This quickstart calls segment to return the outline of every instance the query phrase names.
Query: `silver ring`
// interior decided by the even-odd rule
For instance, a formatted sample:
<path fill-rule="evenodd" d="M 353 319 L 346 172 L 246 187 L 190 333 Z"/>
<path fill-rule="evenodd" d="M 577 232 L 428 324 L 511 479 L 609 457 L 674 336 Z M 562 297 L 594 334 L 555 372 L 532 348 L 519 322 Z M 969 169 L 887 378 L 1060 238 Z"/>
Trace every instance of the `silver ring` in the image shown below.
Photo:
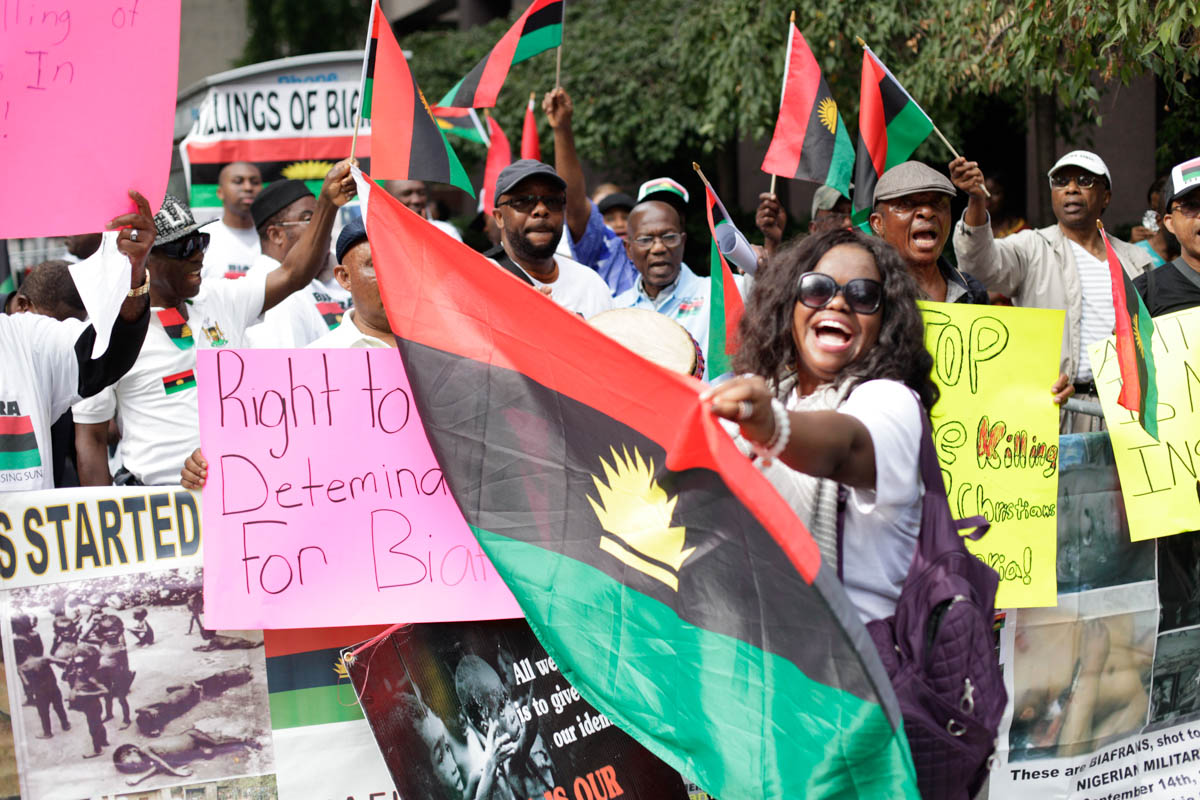
<path fill-rule="evenodd" d="M 743 400 L 739 402 L 738 420 L 747 420 L 753 413 L 754 408 L 753 403 L 749 400 Z"/>
<path fill-rule="evenodd" d="M 132 228 L 130 232 L 130 240 L 135 242 L 138 241 L 138 229 Z"/>

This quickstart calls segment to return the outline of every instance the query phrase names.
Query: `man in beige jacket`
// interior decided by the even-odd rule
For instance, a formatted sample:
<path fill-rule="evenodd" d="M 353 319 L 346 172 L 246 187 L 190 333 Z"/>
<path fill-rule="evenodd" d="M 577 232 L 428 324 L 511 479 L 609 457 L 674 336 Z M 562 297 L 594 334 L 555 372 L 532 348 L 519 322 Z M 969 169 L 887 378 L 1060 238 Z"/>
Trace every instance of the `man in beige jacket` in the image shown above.
<path fill-rule="evenodd" d="M 949 164 L 953 183 L 969 195 L 968 205 L 954 232 L 953 243 L 959 268 L 979 278 L 989 289 L 1010 296 L 1017 306 L 1066 309 L 1060 371 L 1071 376 L 1078 398 L 1095 400 L 1095 387 L 1087 352 L 1088 345 L 1111 334 L 1116 323 L 1105 247 L 1096 224 L 1111 199 L 1111 175 L 1102 158 L 1088 151 L 1073 151 L 1061 157 L 1048 173 L 1056 225 L 1034 230 L 1024 230 L 1000 240 L 994 240 L 986 208 L 984 177 L 976 162 L 959 157 Z M 1133 279 L 1150 267 L 1149 254 L 1110 235 L 1112 246 L 1128 275 Z M 1064 433 L 1103 429 L 1101 419 L 1079 415 L 1064 420 Z"/>

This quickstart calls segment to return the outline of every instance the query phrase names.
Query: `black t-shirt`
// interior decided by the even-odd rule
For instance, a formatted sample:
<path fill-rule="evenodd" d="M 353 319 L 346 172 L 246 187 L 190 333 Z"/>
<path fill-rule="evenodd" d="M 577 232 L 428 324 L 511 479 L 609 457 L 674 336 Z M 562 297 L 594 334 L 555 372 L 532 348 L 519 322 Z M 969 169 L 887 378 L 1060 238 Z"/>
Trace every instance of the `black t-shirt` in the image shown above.
<path fill-rule="evenodd" d="M 1153 317 L 1198 306 L 1200 306 L 1200 274 L 1193 270 L 1180 258 L 1173 262 L 1161 266 L 1152 271 L 1153 277 L 1153 292 L 1150 291 L 1150 273 L 1143 273 L 1132 282 L 1146 304 L 1149 313 Z"/>

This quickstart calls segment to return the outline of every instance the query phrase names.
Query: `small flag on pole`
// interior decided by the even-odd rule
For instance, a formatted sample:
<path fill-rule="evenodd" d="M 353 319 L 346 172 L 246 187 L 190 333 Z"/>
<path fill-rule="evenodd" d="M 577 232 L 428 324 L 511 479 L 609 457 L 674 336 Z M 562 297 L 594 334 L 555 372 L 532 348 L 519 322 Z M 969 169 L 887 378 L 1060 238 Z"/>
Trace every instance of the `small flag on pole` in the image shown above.
<path fill-rule="evenodd" d="M 475 109 L 467 109 L 447 108 L 435 106 L 431 110 L 437 124 L 444 133 L 487 146 L 488 142 L 486 131 Z"/>
<path fill-rule="evenodd" d="M 1158 400 L 1152 342 L 1155 329 L 1153 321 L 1140 295 L 1129 278 L 1111 245 L 1101 222 L 1097 220 L 1097 224 L 1105 244 L 1111 279 L 1115 317 L 1115 339 L 1122 384 L 1117 403 L 1123 407 L 1138 414 L 1139 424 L 1153 439 L 1158 440 L 1157 410 Z"/>
<path fill-rule="evenodd" d="M 712 239 L 710 254 L 710 275 L 709 330 L 707 346 L 706 375 L 711 379 L 730 371 L 731 356 L 737 351 L 737 331 L 744 308 L 742 299 L 731 270 L 719 246 L 722 225 L 736 230 L 719 198 L 697 165 L 693 165 L 704 184 L 706 193 L 706 213 Z"/>
<path fill-rule="evenodd" d="M 521 158 L 541 161 L 540 147 L 537 123 L 535 113 L 535 95 L 531 93 L 527 106 L 523 124 L 521 147 Z"/>
<path fill-rule="evenodd" d="M 780 107 L 774 134 L 761 169 L 768 174 L 826 184 L 836 189 L 846 197 L 850 197 L 850 180 L 854 162 L 854 150 L 838 109 L 818 64 L 803 36 L 792 22 L 789 26 L 789 34 Z"/>
<path fill-rule="evenodd" d="M 410 70 L 386 18 L 380 9 L 378 0 L 373 1 L 363 68 L 361 117 L 372 121 L 372 172 L 379 179 L 419 179 L 451 184 L 474 196 L 470 180 L 434 117 Z"/>
<path fill-rule="evenodd" d="M 489 108 L 494 106 L 500 90 L 512 65 L 562 44 L 563 0 L 535 0 L 486 56 L 438 102 L 439 106 L 461 108 Z"/>
<path fill-rule="evenodd" d="M 512 154 L 509 140 L 495 119 L 488 113 L 486 116 L 489 132 L 490 143 L 488 149 L 485 168 L 484 182 L 480 192 L 480 210 L 486 215 L 491 215 L 495 205 L 495 188 L 498 177 L 501 171 L 512 163 Z"/>
<path fill-rule="evenodd" d="M 853 222 L 857 225 L 864 225 L 871 212 L 874 190 L 879 177 L 888 169 L 907 160 L 915 150 L 934 130 L 934 123 L 888 69 L 864 43 L 863 64 L 861 81 L 858 144 L 854 175 Z"/>

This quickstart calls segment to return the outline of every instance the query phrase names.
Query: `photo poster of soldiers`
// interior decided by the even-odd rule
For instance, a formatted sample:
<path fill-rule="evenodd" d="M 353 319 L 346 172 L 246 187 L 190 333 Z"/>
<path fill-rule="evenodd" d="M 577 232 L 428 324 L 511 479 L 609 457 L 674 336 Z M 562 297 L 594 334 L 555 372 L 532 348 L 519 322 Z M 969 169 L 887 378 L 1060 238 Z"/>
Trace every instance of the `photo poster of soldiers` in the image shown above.
<path fill-rule="evenodd" d="M 523 619 L 485 622 L 413 624 L 396 631 L 350 658 L 349 674 L 400 795 L 407 800 L 606 800 L 610 798 L 684 800 L 688 797 L 682 778 L 589 705 L 564 678 Z"/>
<path fill-rule="evenodd" d="M 74 799 L 81 796 L 152 797 L 157 789 L 242 776 L 273 774 L 274 762 L 261 631 L 217 631 L 204 628 L 201 567 L 178 569 L 150 569 L 82 580 L 28 586 L 4 592 L 3 644 L 8 664 L 21 679 L 8 682 L 22 797 L 28 800 Z"/>
<path fill-rule="evenodd" d="M 1084 447 L 1108 451 L 1064 455 L 1060 499 L 1058 566 L 1060 591 L 1057 608 L 1007 610 L 999 638 L 1009 699 L 990 782 L 992 800 L 1035 797 L 1110 800 L 1143 797 L 1178 800 L 1200 797 L 1200 572 L 1200 539 L 1193 533 L 1131 543 L 1110 447 L 1101 434 L 1082 437 Z"/>
<path fill-rule="evenodd" d="M 20 796 L 19 779 L 15 755 L 11 709 L 6 688 L 8 677 L 9 662 L 0 648 L 0 800 L 14 800 Z M 18 680 L 14 668 L 14 680 Z"/>

